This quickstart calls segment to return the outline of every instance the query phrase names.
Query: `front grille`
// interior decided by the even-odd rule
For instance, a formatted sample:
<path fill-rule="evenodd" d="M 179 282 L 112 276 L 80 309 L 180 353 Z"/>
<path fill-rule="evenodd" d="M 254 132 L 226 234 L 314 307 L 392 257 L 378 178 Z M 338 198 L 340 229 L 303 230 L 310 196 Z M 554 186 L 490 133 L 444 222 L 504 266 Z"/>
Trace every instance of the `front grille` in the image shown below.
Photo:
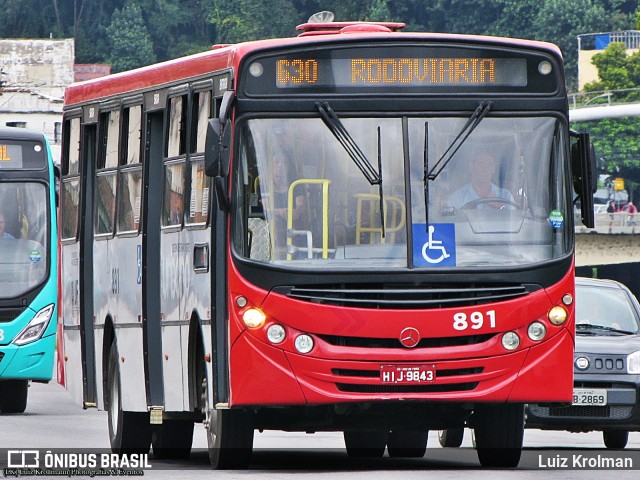
<path fill-rule="evenodd" d="M 505 301 L 524 296 L 540 288 L 536 285 L 508 284 L 402 284 L 380 284 L 348 285 L 340 284 L 338 285 L 284 286 L 274 288 L 275 292 L 300 300 L 316 303 L 340 306 L 376 309 L 388 308 L 401 309 L 440 308 L 480 305 L 487 303 Z"/>
<path fill-rule="evenodd" d="M 369 348 L 406 348 L 400 342 L 399 338 L 379 338 L 357 337 L 322 335 L 317 336 L 331 345 L 338 346 Z M 479 344 L 487 341 L 492 338 L 495 334 L 484 334 L 482 335 L 461 336 L 455 337 L 427 338 L 422 338 L 414 348 L 429 348 L 459 346 L 472 345 Z"/>
<path fill-rule="evenodd" d="M 626 374 L 626 355 L 606 354 L 590 354 L 576 353 L 574 356 L 574 360 L 580 358 L 587 358 L 589 361 L 587 368 L 582 370 L 577 368 L 574 362 L 574 373 L 617 373 Z"/>
<path fill-rule="evenodd" d="M 560 417 L 584 418 L 613 419 L 623 419 L 628 418 L 632 415 L 633 406 L 583 406 L 549 407 L 532 404 L 528 407 L 536 416 L 557 418 Z"/>
<path fill-rule="evenodd" d="M 356 384 L 337 383 L 336 386 L 341 392 L 354 393 L 441 393 L 446 392 L 469 391 L 474 389 L 478 386 L 478 382 L 470 382 L 466 383 L 433 385 L 378 385 Z"/>
<path fill-rule="evenodd" d="M 10 322 L 14 320 L 25 311 L 26 308 L 22 307 L 17 308 L 0 308 L 0 323 L 5 323 Z"/>

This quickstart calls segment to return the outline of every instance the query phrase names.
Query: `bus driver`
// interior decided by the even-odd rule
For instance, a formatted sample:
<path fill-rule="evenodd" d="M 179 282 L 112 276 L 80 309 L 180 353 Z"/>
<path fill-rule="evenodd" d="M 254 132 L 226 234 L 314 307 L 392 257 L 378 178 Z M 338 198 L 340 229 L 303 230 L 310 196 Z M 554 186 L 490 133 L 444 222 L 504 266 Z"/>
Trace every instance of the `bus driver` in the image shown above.
<path fill-rule="evenodd" d="M 492 155 L 485 153 L 480 153 L 471 161 L 471 180 L 451 194 L 448 199 L 448 205 L 457 208 L 504 208 L 513 209 L 515 204 L 513 195 L 506 189 L 501 188 L 494 184 L 492 179 L 496 169 L 496 161 Z M 490 199 L 496 199 L 492 203 Z"/>

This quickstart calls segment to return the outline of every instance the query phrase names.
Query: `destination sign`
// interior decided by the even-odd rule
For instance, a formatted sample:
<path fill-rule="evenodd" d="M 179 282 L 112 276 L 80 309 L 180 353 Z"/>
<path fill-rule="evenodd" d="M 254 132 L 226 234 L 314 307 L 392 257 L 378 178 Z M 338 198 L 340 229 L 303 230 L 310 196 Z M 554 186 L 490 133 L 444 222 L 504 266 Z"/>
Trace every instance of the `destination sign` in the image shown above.
<path fill-rule="evenodd" d="M 313 58 L 307 59 L 294 58 L 276 60 L 276 87 L 281 88 L 295 88 L 313 86 L 392 86 L 514 86 L 523 87 L 527 85 L 526 66 L 526 59 L 482 58 L 447 58 L 359 58 L 330 60 Z"/>
<path fill-rule="evenodd" d="M 0 140 L 0 170 L 37 169 L 43 169 L 46 165 L 46 154 L 44 146 L 38 142 L 14 140 L 9 140 L 5 138 Z"/>
<path fill-rule="evenodd" d="M 240 77 L 244 92 L 249 95 L 275 95 L 313 93 L 353 94 L 358 92 L 405 93 L 441 93 L 461 91 L 466 93 L 517 92 L 550 93 L 556 91 L 559 76 L 552 58 L 546 54 L 534 52 L 519 53 L 511 49 L 441 46 L 402 46 L 396 44 L 387 46 L 335 47 L 322 46 L 309 50 L 257 56 L 247 61 L 245 73 Z"/>

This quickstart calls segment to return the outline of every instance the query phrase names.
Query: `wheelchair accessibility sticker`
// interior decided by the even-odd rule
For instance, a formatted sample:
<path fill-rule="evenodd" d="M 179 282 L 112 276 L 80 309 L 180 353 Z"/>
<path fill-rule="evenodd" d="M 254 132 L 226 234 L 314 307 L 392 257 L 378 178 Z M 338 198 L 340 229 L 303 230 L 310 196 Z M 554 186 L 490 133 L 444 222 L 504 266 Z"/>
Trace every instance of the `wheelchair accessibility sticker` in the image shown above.
<path fill-rule="evenodd" d="M 427 229 L 425 224 L 413 224 L 413 262 L 415 267 L 435 267 L 456 266 L 455 235 L 455 224 L 430 224 Z"/>

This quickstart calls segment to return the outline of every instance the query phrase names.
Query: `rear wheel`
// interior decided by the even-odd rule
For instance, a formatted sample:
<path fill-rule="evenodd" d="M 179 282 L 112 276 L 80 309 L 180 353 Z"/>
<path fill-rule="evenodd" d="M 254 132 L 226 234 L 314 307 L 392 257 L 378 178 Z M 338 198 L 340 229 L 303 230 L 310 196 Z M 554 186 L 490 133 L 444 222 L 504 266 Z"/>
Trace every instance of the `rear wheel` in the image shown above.
<path fill-rule="evenodd" d="M 0 413 L 5 414 L 22 413 L 26 410 L 28 391 L 28 380 L 8 380 L 0 382 Z"/>
<path fill-rule="evenodd" d="M 211 408 L 209 398 L 207 381 L 205 378 L 202 383 L 203 393 L 204 423 L 207 437 L 209 458 L 213 469 L 227 469 L 231 470 L 247 468 L 251 460 L 254 434 L 253 422 L 250 413 L 243 410 L 218 410 Z"/>
<path fill-rule="evenodd" d="M 107 387 L 105 393 L 105 405 L 108 415 L 108 423 L 110 442 L 112 451 L 116 453 L 149 453 L 151 438 L 151 427 L 149 421 L 149 412 L 139 412 L 123 411 L 121 400 L 121 387 L 117 348 L 114 341 L 110 348 L 107 376 Z"/>
<path fill-rule="evenodd" d="M 392 431 L 389 435 L 387 443 L 387 449 L 390 457 L 396 457 L 419 458 L 423 457 L 426 451 L 428 439 L 428 431 Z"/>
<path fill-rule="evenodd" d="M 487 405 L 479 406 L 474 414 L 474 427 L 476 447 L 479 460 L 483 467 L 516 467 L 520 460 L 523 442 L 524 430 L 524 406 L 520 404 L 503 404 L 499 405 Z"/>
<path fill-rule="evenodd" d="M 194 422 L 189 420 L 170 420 L 164 420 L 161 425 L 154 425 L 152 429 L 152 445 L 155 458 L 182 459 L 189 457 L 192 445 L 194 426 Z"/>
<path fill-rule="evenodd" d="M 348 456 L 360 458 L 374 458 L 383 456 L 389 435 L 387 431 L 344 431 L 344 440 Z"/>
<path fill-rule="evenodd" d="M 603 438 L 605 445 L 608 449 L 623 449 L 626 447 L 628 440 L 629 432 L 621 430 L 613 430 L 609 431 L 603 431 Z"/>
<path fill-rule="evenodd" d="M 464 428 L 460 427 L 450 428 L 445 430 L 439 431 L 438 436 L 439 442 L 442 447 L 455 448 L 460 447 L 463 441 L 464 433 Z"/>

